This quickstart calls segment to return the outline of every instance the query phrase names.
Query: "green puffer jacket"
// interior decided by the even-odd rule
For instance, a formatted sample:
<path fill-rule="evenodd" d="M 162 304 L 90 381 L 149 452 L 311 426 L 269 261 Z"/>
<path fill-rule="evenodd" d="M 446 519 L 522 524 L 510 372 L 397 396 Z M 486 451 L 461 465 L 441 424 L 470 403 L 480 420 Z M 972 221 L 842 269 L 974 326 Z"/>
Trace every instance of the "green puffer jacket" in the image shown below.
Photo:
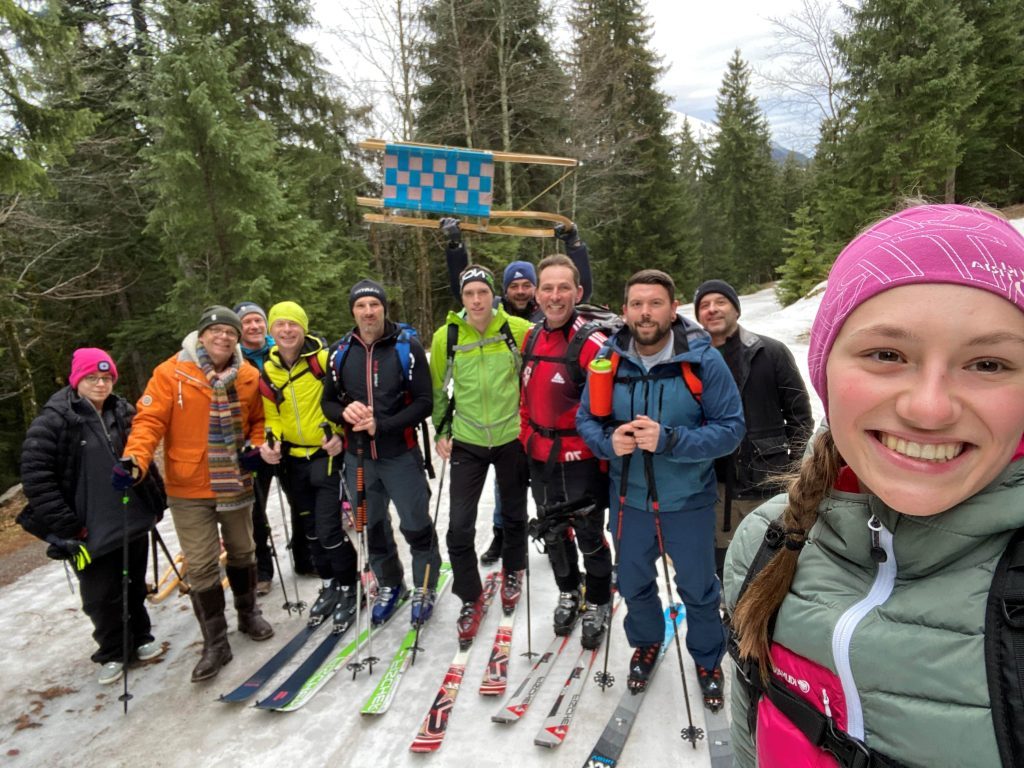
<path fill-rule="evenodd" d="M 484 334 L 480 334 L 467 320 L 464 312 L 449 312 L 445 323 L 432 336 L 430 367 L 433 385 L 434 406 L 432 420 L 438 430 L 448 409 L 449 396 L 446 386 L 448 325 L 454 323 L 459 329 L 452 374 L 456 406 L 453 421 L 448 427 L 453 437 L 463 443 L 487 447 L 501 446 L 519 437 L 519 375 L 521 364 L 519 353 L 513 354 L 500 331 L 504 323 L 508 323 L 518 350 L 522 349 L 525 333 L 531 326 L 530 321 L 508 315 L 501 307 L 494 310 L 494 315 Z"/>
<path fill-rule="evenodd" d="M 869 747 L 910 767 L 1000 766 L 992 723 L 984 657 L 984 614 L 993 571 L 1014 531 L 1024 525 L 1024 461 L 1015 461 L 985 489 L 953 509 L 932 517 L 911 517 L 897 513 L 875 496 L 834 491 L 821 504 L 817 521 L 801 554 L 793 584 L 782 604 L 773 641 L 837 674 L 832 633 L 841 615 L 875 588 L 884 596 L 853 629 L 848 652 L 852 679 L 843 682 L 848 704 L 858 699 L 862 708 L 864 739 Z M 739 589 L 769 522 L 781 515 L 786 497 L 778 495 L 743 520 L 729 549 L 725 569 L 725 589 L 730 612 L 734 608 Z M 757 765 L 752 737 L 747 727 L 747 698 L 739 684 L 732 687 L 732 732 L 737 766 Z M 873 515 L 881 522 L 880 541 L 884 548 L 889 531 L 895 567 L 891 594 L 884 589 L 886 566 L 877 565 L 871 557 L 873 538 L 867 522 Z"/>

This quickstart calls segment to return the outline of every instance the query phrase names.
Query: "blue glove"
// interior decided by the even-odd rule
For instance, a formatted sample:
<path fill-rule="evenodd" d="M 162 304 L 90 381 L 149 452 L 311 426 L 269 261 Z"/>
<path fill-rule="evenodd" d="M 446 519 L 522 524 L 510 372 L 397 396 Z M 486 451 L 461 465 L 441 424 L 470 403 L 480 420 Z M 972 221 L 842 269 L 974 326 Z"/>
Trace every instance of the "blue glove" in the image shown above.
<path fill-rule="evenodd" d="M 114 488 L 122 491 L 132 487 L 141 475 L 138 467 L 130 456 L 119 460 L 112 468 L 111 483 Z"/>
<path fill-rule="evenodd" d="M 252 447 L 248 447 L 238 452 L 238 461 L 240 466 L 244 469 L 250 472 L 258 472 L 262 467 L 262 462 L 259 449 Z"/>
<path fill-rule="evenodd" d="M 553 228 L 556 238 L 560 239 L 569 247 L 574 245 L 579 241 L 578 231 L 574 223 L 571 223 L 567 226 L 561 223 L 556 223 Z"/>
<path fill-rule="evenodd" d="M 461 242 L 462 238 L 462 234 L 459 225 L 459 219 L 450 217 L 440 219 L 440 227 L 448 239 L 450 244 L 457 244 Z"/>
<path fill-rule="evenodd" d="M 91 556 L 83 541 L 75 539 L 60 539 L 52 536 L 46 539 L 50 542 L 46 555 L 52 559 L 70 561 L 76 571 L 81 571 L 91 563 Z"/>

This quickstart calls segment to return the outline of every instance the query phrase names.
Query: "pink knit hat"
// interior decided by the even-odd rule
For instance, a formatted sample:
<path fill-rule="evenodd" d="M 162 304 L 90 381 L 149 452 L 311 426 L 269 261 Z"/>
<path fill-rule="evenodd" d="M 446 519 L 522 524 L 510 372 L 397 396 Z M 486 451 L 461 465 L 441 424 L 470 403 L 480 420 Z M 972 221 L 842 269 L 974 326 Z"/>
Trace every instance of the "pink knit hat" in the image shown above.
<path fill-rule="evenodd" d="M 1005 220 L 989 212 L 960 205 L 925 205 L 904 210 L 876 224 L 853 240 L 838 256 L 830 272 L 826 289 L 811 329 L 808 363 L 812 383 L 828 413 L 826 363 L 833 344 L 846 319 L 859 305 L 885 290 L 906 285 L 928 283 L 957 284 L 989 291 L 1006 299 L 1024 312 L 1024 236 Z"/>
<path fill-rule="evenodd" d="M 69 381 L 71 386 L 76 389 L 83 377 L 96 373 L 109 373 L 112 377 L 115 384 L 118 378 L 118 373 L 115 365 L 109 354 L 100 348 L 78 348 L 73 354 Z"/>

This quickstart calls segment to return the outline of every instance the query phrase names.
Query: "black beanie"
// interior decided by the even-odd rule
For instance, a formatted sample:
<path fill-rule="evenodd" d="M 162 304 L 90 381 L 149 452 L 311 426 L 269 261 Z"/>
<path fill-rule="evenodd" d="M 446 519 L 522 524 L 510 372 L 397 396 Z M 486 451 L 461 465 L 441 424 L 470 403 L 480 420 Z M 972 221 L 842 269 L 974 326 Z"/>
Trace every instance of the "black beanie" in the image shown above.
<path fill-rule="evenodd" d="M 360 298 L 370 296 L 377 298 L 383 304 L 386 315 L 387 309 L 387 298 L 383 287 L 378 283 L 369 279 L 364 279 L 354 284 L 350 291 L 349 300 L 350 312 L 356 301 Z"/>
<path fill-rule="evenodd" d="M 722 280 L 713 279 L 702 283 L 696 290 L 694 298 L 694 313 L 697 314 L 699 310 L 699 305 L 703 297 L 708 294 L 714 293 L 718 293 L 726 297 L 735 307 L 738 314 L 741 313 L 741 308 L 739 298 L 734 288 L 726 282 Z"/>
<path fill-rule="evenodd" d="M 242 329 L 240 320 L 237 314 L 228 307 L 219 305 L 214 305 L 204 309 L 200 318 L 197 329 L 200 334 L 205 330 L 212 325 L 219 324 L 228 325 L 235 329 L 240 337 Z"/>

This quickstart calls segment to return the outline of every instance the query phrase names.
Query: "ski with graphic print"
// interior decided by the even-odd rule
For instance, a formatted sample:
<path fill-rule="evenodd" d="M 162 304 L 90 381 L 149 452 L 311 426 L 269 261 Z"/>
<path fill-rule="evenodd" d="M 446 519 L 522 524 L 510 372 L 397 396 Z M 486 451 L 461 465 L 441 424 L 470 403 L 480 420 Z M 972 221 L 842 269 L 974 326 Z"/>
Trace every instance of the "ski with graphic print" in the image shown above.
<path fill-rule="evenodd" d="M 392 660 L 381 679 L 361 710 L 361 715 L 380 715 L 386 712 L 394 699 L 403 676 L 410 665 L 412 650 L 417 638 L 417 628 L 413 625 L 407 632 Z M 440 569 L 436 588 L 435 612 L 436 605 L 451 581 L 452 572 L 450 563 L 443 563 Z M 422 629 L 426 629 L 426 622 Z"/>
<path fill-rule="evenodd" d="M 415 738 L 410 746 L 410 751 L 423 753 L 437 751 L 443 743 L 451 713 L 458 694 L 473 645 L 471 641 L 460 645 L 447 671 L 431 707 L 423 721 Z M 482 612 L 485 614 L 500 587 L 500 573 L 496 571 L 488 575 L 483 586 Z"/>
<path fill-rule="evenodd" d="M 610 768 L 617 765 L 630 732 L 635 722 L 646 693 L 650 690 L 651 682 L 674 636 L 672 617 L 673 608 L 665 608 L 665 633 L 657 662 L 646 687 L 638 693 L 633 693 L 629 690 L 624 691 L 617 707 L 608 721 L 605 728 L 584 764 L 582 768 Z M 684 609 L 682 605 L 677 605 L 675 627 L 683 622 Z"/>

